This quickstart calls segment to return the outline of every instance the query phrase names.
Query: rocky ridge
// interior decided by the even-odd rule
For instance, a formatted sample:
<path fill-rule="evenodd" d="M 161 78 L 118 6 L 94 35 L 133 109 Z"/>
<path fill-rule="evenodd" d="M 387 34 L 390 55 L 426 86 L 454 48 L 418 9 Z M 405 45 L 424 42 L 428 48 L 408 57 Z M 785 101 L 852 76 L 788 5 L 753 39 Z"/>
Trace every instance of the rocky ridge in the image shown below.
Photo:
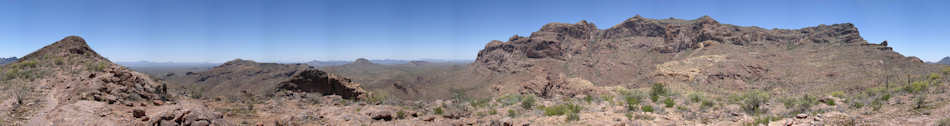
<path fill-rule="evenodd" d="M 7 88 L 3 92 L 14 92 L 12 97 L 4 97 L 6 102 L 0 109 L 9 110 L 1 114 L 8 115 L 4 122 L 21 125 L 109 125 L 132 124 L 140 125 L 167 124 L 216 124 L 227 123 L 221 117 L 201 106 L 196 106 L 187 99 L 177 99 L 175 95 L 168 94 L 165 86 L 146 75 L 129 70 L 125 67 L 114 64 L 94 51 L 86 44 L 85 40 L 77 36 L 70 36 L 34 52 L 3 68 L 5 74 L 1 83 L 10 87 L 18 87 L 12 91 Z M 159 116 L 154 113 L 164 113 L 173 111 L 190 111 L 179 115 L 167 118 L 146 118 L 145 115 Z M 165 109 L 173 107 L 179 110 Z M 208 115 L 206 116 L 190 116 L 192 115 Z M 132 114 L 133 110 L 138 113 Z"/>
<path fill-rule="evenodd" d="M 201 90 L 216 90 L 221 92 L 192 92 L 191 95 L 201 95 L 211 97 L 216 97 L 220 96 L 229 97 L 235 97 L 247 94 L 259 96 L 270 95 L 282 90 L 300 92 L 319 93 L 327 95 L 340 95 L 347 99 L 358 99 L 366 97 L 367 92 L 362 89 L 358 83 L 353 82 L 349 79 L 322 71 L 310 66 L 303 64 L 293 64 L 259 63 L 248 60 L 236 59 L 215 67 L 210 70 L 201 72 L 194 73 L 178 78 L 166 78 L 180 84 L 187 84 L 193 86 L 190 90 L 200 91 Z"/>

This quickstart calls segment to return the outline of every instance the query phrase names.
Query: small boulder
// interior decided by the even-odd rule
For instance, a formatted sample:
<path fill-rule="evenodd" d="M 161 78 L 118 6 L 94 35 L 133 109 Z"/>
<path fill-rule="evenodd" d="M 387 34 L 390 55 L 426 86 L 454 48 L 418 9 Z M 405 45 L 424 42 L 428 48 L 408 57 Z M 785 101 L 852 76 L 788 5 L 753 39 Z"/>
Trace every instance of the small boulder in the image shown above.
<path fill-rule="evenodd" d="M 796 115 L 796 118 L 799 119 L 804 119 L 808 117 L 808 115 L 806 114 L 800 114 Z"/>
<path fill-rule="evenodd" d="M 137 118 L 141 118 L 145 116 L 146 114 L 144 110 L 140 109 L 135 109 L 133 110 L 132 111 L 133 117 Z"/>

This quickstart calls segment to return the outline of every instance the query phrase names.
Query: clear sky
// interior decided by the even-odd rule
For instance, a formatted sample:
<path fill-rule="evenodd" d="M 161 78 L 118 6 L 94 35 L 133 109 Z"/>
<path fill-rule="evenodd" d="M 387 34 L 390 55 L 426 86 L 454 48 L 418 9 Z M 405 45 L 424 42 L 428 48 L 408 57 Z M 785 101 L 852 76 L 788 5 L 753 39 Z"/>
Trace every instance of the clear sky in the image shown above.
<path fill-rule="evenodd" d="M 707 14 L 722 23 L 767 28 L 794 29 L 822 24 L 854 23 L 867 41 L 876 43 L 885 40 L 899 52 L 905 55 L 920 57 L 927 61 L 935 61 L 950 54 L 950 2 L 943 0 L 926 1 L 910 0 L 878 1 L 859 0 L 851 1 L 804 0 L 782 1 L 716 1 L 712 0 L 690 1 L 665 0 L 645 1 L 619 0 L 573 0 L 565 1 L 531 0 L 527 1 L 513 0 L 376 0 L 167 0 L 0 0 L 0 57 L 22 56 L 69 35 L 83 36 L 90 45 L 102 55 L 115 61 L 221 62 L 237 58 L 271 62 L 296 62 L 314 60 L 351 60 L 362 57 L 376 59 L 473 59 L 489 40 L 505 40 L 514 34 L 527 35 L 549 22 L 575 22 L 586 19 L 604 29 L 638 14 L 650 18 L 669 18 L 694 19 Z"/>

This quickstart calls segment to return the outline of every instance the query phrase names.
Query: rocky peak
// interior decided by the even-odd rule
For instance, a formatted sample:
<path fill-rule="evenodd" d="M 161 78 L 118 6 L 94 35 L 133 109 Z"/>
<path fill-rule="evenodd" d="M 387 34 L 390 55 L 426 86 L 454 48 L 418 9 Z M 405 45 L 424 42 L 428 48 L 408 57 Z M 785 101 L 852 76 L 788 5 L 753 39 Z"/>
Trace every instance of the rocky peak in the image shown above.
<path fill-rule="evenodd" d="M 258 63 L 254 61 L 251 60 L 235 59 L 227 62 L 218 67 L 225 66 L 242 66 L 253 65 L 257 65 Z"/>
<path fill-rule="evenodd" d="M 352 63 L 355 64 L 373 64 L 372 62 L 367 59 L 363 58 L 359 58 L 357 59 Z"/>
<path fill-rule="evenodd" d="M 52 44 L 46 46 L 22 58 L 24 60 L 37 59 L 41 59 L 41 57 L 47 57 L 51 56 L 56 57 L 82 57 L 78 59 L 83 59 L 103 61 L 109 61 L 91 49 L 84 39 L 78 36 L 69 36 Z"/>

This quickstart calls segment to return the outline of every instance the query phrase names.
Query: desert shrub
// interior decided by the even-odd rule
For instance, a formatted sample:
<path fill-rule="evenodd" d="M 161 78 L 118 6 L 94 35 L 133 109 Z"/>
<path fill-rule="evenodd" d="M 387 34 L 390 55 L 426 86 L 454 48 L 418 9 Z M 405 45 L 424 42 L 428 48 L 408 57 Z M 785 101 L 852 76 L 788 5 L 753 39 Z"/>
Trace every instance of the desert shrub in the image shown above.
<path fill-rule="evenodd" d="M 632 121 L 633 117 L 633 113 L 631 112 L 627 112 L 623 115 L 628 119 L 631 119 Z"/>
<path fill-rule="evenodd" d="M 926 91 L 929 86 L 929 82 L 923 81 L 916 81 L 912 83 L 908 85 L 907 85 L 903 88 L 904 90 L 905 91 L 909 93 L 917 93 L 922 91 Z"/>
<path fill-rule="evenodd" d="M 103 62 L 91 62 L 93 63 L 89 63 L 85 64 L 86 69 L 90 71 L 104 71 L 104 70 L 107 66 L 107 64 Z"/>
<path fill-rule="evenodd" d="M 433 110 L 434 114 L 439 115 L 445 114 L 444 113 L 444 111 L 442 107 L 438 107 Z"/>
<path fill-rule="evenodd" d="M 479 108 L 486 107 L 490 107 L 490 101 L 492 100 L 485 98 L 481 98 L 483 99 L 475 99 L 469 102 L 469 103 L 472 107 Z"/>
<path fill-rule="evenodd" d="M 496 115 L 497 114 L 497 110 L 493 109 L 489 109 L 488 114 L 491 115 Z"/>
<path fill-rule="evenodd" d="M 658 102 L 659 98 L 659 96 L 665 95 L 668 93 L 668 89 L 666 88 L 664 84 L 660 83 L 656 83 L 651 87 L 650 94 L 650 99 L 654 102 Z"/>
<path fill-rule="evenodd" d="M 950 118 L 946 118 L 939 120 L 937 124 L 937 126 L 950 126 Z M 950 68 L 949 66 L 948 68 Z"/>
<path fill-rule="evenodd" d="M 593 99 L 594 99 L 593 96 L 589 95 L 588 94 L 585 98 L 584 96 L 584 101 L 589 104 L 592 103 Z"/>
<path fill-rule="evenodd" d="M 942 74 L 949 75 L 950 75 L 950 67 L 944 67 L 942 71 L 944 73 Z"/>
<path fill-rule="evenodd" d="M 528 95 L 524 97 L 521 102 L 521 107 L 528 110 L 532 109 L 532 108 L 535 104 L 536 100 L 534 95 Z"/>
<path fill-rule="evenodd" d="M 870 104 L 870 108 L 871 106 L 873 111 L 877 111 L 881 109 L 883 107 L 884 101 L 878 100 L 873 100 Z"/>
<path fill-rule="evenodd" d="M 716 104 L 712 101 L 708 100 L 704 100 L 701 102 L 700 109 L 705 109 L 713 107 Z"/>
<path fill-rule="evenodd" d="M 624 96 L 624 100 L 626 103 L 626 107 L 627 105 L 628 110 L 635 110 L 637 105 L 639 105 L 641 102 L 642 96 L 638 94 L 635 94 L 631 93 L 633 94 L 628 94 Z"/>
<path fill-rule="evenodd" d="M 507 112 L 507 116 L 511 118 L 513 118 L 517 117 L 518 113 L 516 111 L 509 109 Z"/>
<path fill-rule="evenodd" d="M 601 98 L 609 104 L 614 104 L 614 96 L 612 95 L 602 95 Z"/>
<path fill-rule="evenodd" d="M 769 94 L 766 93 L 761 91 L 752 91 L 743 95 L 743 99 L 741 107 L 744 110 L 748 113 L 754 115 L 760 113 L 765 112 L 763 106 L 770 98 Z"/>
<path fill-rule="evenodd" d="M 755 118 L 751 124 L 745 124 L 748 126 L 768 125 L 769 122 L 780 120 L 780 118 L 772 116 L 761 116 L 763 117 L 759 117 Z"/>
<path fill-rule="evenodd" d="M 366 103 L 373 104 L 382 104 L 385 100 L 389 99 L 390 95 L 388 93 L 384 92 L 373 92 L 364 100 Z"/>
<path fill-rule="evenodd" d="M 568 113 L 566 118 L 566 121 L 576 121 L 580 119 L 579 114 L 577 113 Z"/>
<path fill-rule="evenodd" d="M 834 97 L 841 98 L 845 98 L 845 93 L 842 91 L 833 91 L 835 92 L 831 92 L 830 95 Z"/>
<path fill-rule="evenodd" d="M 821 103 L 823 103 L 830 106 L 834 106 L 836 105 L 836 101 L 832 99 L 826 99 Z"/>
<path fill-rule="evenodd" d="M 546 107 L 542 110 L 544 110 L 544 115 L 548 116 L 557 115 L 563 115 L 573 113 L 578 113 L 583 109 L 581 106 L 569 103 L 565 104 L 561 104 L 549 107 Z"/>
<path fill-rule="evenodd" d="M 942 79 L 942 76 L 940 74 L 934 73 L 932 73 L 928 75 L 928 79 L 931 80 L 937 80 Z"/>
<path fill-rule="evenodd" d="M 495 101 L 500 103 L 504 106 L 506 106 L 515 104 L 522 101 L 522 95 L 516 94 L 509 94 L 498 98 L 499 99 L 495 99 L 497 100 Z"/>
<path fill-rule="evenodd" d="M 689 100 L 692 102 L 698 103 L 702 101 L 703 101 L 703 95 L 698 93 L 692 93 L 688 95 Z"/>
<path fill-rule="evenodd" d="M 643 114 L 636 114 L 638 115 L 634 115 L 634 119 L 641 120 L 652 120 L 655 118 L 649 115 Z"/>
<path fill-rule="evenodd" d="M 652 112 L 650 113 L 654 112 L 654 108 L 650 105 L 644 105 L 639 108 L 644 112 Z"/>
<path fill-rule="evenodd" d="M 406 112 L 401 110 L 399 111 L 397 111 L 396 116 L 395 118 L 398 119 L 405 119 L 406 117 Z"/>
<path fill-rule="evenodd" d="M 663 102 L 665 106 L 665 107 L 670 108 L 674 106 L 675 104 L 675 102 L 672 97 L 670 97 L 666 98 Z"/>
<path fill-rule="evenodd" d="M 920 109 L 925 108 L 927 103 L 926 101 L 927 95 L 925 94 L 916 94 L 914 100 L 914 105 L 915 105 L 914 109 Z"/>
<path fill-rule="evenodd" d="M 864 103 L 858 102 L 852 102 L 850 107 L 859 109 L 863 107 L 864 107 Z"/>

